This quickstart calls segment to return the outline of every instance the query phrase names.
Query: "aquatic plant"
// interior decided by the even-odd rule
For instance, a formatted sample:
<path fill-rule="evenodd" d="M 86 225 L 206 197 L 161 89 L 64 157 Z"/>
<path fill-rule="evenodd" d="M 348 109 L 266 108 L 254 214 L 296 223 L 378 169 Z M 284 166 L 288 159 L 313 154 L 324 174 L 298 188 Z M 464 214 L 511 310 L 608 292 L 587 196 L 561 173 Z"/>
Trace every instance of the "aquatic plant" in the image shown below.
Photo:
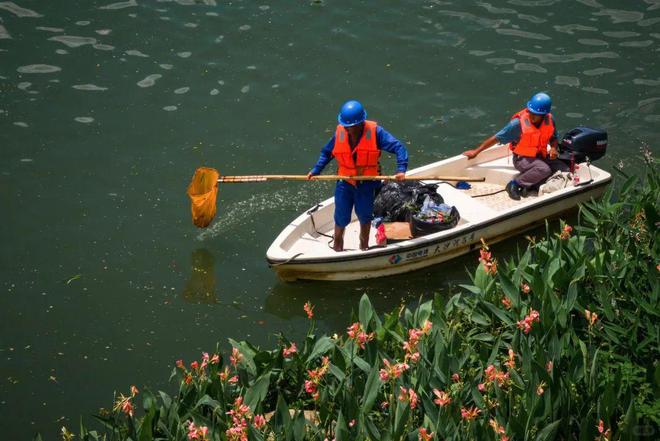
<path fill-rule="evenodd" d="M 188 364 L 178 360 L 170 375 L 178 390 L 174 395 L 131 388 L 130 396 L 118 395 L 114 408 L 95 415 L 105 428 L 102 432 L 80 428 L 80 440 L 147 440 L 151 439 L 196 440 L 428 440 L 432 439 L 527 440 L 622 440 L 657 435 L 660 418 L 660 356 L 658 215 L 659 179 L 653 162 L 644 180 L 631 176 L 624 181 L 617 201 L 610 190 L 601 201 L 581 206 L 578 225 L 570 226 L 562 222 L 559 234 L 547 228 L 545 239 L 529 238 L 528 247 L 514 258 L 496 262 L 485 242 L 469 285 L 461 285 L 453 295 L 438 295 L 413 309 L 403 308 L 378 316 L 366 295 L 344 336 L 316 335 L 312 303 L 304 304 L 311 325 L 303 342 L 292 342 L 282 335 L 278 347 L 267 351 L 244 341 L 232 341 L 228 364 L 218 350 Z M 63 427 L 63 436 L 74 436 Z"/>

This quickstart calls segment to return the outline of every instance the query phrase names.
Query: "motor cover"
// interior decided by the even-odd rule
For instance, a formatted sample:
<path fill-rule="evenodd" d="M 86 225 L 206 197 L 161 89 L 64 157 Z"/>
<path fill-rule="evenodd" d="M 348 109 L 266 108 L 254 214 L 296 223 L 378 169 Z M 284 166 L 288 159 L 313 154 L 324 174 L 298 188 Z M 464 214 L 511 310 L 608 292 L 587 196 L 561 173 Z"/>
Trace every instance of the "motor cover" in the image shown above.
<path fill-rule="evenodd" d="M 592 161 L 596 160 L 605 155 L 608 142 L 607 133 L 605 130 L 583 126 L 579 126 L 565 133 L 559 144 L 560 149 L 559 158 L 567 162 L 573 161 L 577 163 L 586 161 L 587 157 Z"/>

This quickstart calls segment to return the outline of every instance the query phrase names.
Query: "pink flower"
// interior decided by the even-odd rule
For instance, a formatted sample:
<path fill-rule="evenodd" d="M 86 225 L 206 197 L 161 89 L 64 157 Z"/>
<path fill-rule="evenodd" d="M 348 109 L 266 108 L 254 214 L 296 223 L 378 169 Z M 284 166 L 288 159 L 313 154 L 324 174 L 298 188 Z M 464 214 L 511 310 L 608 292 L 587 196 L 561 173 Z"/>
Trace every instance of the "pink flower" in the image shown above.
<path fill-rule="evenodd" d="M 411 367 L 406 363 L 401 363 L 391 364 L 387 359 L 383 359 L 384 369 L 381 369 L 379 373 L 381 381 L 385 382 L 391 379 L 395 379 L 400 377 L 404 372 Z"/>
<path fill-rule="evenodd" d="M 469 421 L 473 420 L 481 413 L 480 409 L 473 406 L 474 407 L 468 408 L 470 409 L 463 407 L 461 409 L 461 416 L 464 420 Z"/>
<path fill-rule="evenodd" d="M 210 361 L 212 365 L 213 364 L 219 364 L 220 358 L 218 354 L 214 354 Z"/>
<path fill-rule="evenodd" d="M 349 422 L 348 426 L 352 428 L 356 423 L 356 421 L 357 420 L 353 419 Z"/>
<path fill-rule="evenodd" d="M 479 383 L 478 386 L 478 390 L 483 393 L 484 392 L 486 391 L 486 387 L 484 383 Z"/>
<path fill-rule="evenodd" d="M 406 401 L 410 403 L 410 408 L 415 409 L 417 405 L 418 399 L 417 395 L 412 388 L 407 389 L 403 387 L 400 387 L 400 394 L 398 400 L 403 402 Z"/>
<path fill-rule="evenodd" d="M 243 360 L 243 356 L 238 349 L 234 347 L 233 349 L 232 347 L 232 354 L 230 357 L 230 361 L 233 366 L 235 366 Z"/>
<path fill-rule="evenodd" d="M 553 367 L 553 362 L 554 361 L 550 360 L 546 363 L 546 371 L 550 374 L 552 373 Z"/>
<path fill-rule="evenodd" d="M 292 343 L 290 347 L 288 348 L 283 348 L 283 354 L 284 358 L 290 358 L 294 355 L 293 354 L 297 353 L 297 348 L 295 343 Z"/>
<path fill-rule="evenodd" d="M 525 294 L 529 294 L 529 293 L 531 290 L 530 286 L 526 283 L 522 283 L 521 286 L 521 291 Z"/>
<path fill-rule="evenodd" d="M 228 379 L 228 383 L 233 384 L 234 384 L 238 383 L 238 379 L 239 380 L 237 375 L 235 375 Z"/>
<path fill-rule="evenodd" d="M 196 361 L 195 361 L 190 364 L 190 365 L 192 369 L 197 370 L 199 366 L 199 363 Z"/>
<path fill-rule="evenodd" d="M 573 228 L 569 225 L 565 225 L 560 235 L 560 239 L 563 240 L 567 240 L 570 238 Z"/>
<path fill-rule="evenodd" d="M 432 329 L 433 323 L 428 320 L 426 320 L 423 325 L 422 328 L 422 332 L 426 335 L 428 335 Z"/>
<path fill-rule="evenodd" d="M 597 313 L 593 313 L 585 308 L 585 318 L 586 318 L 590 328 L 593 326 L 598 319 L 598 315 Z"/>
<path fill-rule="evenodd" d="M 540 316 L 538 312 L 532 309 L 531 308 L 530 312 L 524 319 L 517 322 L 517 327 L 522 330 L 525 334 L 529 334 L 532 328 L 532 323 L 540 321 Z"/>
<path fill-rule="evenodd" d="M 121 410 L 127 415 L 131 417 L 133 416 L 134 409 L 132 404 L 129 399 L 125 401 L 124 401 L 121 407 Z"/>
<path fill-rule="evenodd" d="M 508 359 L 503 363 L 510 369 L 515 369 L 516 364 L 515 359 L 515 354 L 513 350 L 509 348 L 508 353 Z"/>
<path fill-rule="evenodd" d="M 176 367 L 180 369 L 185 369 L 185 366 L 183 360 L 177 360 L 176 363 Z"/>
<path fill-rule="evenodd" d="M 443 407 L 451 403 L 451 399 L 449 395 L 445 392 L 437 389 L 433 389 L 433 392 L 437 398 L 433 402 L 441 407 Z"/>
<path fill-rule="evenodd" d="M 348 329 L 347 327 L 347 333 L 350 339 L 354 340 L 362 350 L 365 348 L 365 344 L 370 341 L 375 337 L 375 333 L 365 333 L 360 323 L 357 322 L 352 324 Z"/>
<path fill-rule="evenodd" d="M 453 373 L 451 377 L 452 381 L 456 382 L 457 383 L 461 381 L 460 375 L 457 373 Z"/>
<path fill-rule="evenodd" d="M 537 395 L 539 396 L 543 395 L 544 391 L 544 387 L 546 386 L 545 382 L 542 381 L 537 387 L 536 392 Z"/>
<path fill-rule="evenodd" d="M 130 388 L 131 393 L 131 397 L 135 397 L 139 392 L 138 388 L 136 386 L 132 385 Z"/>
<path fill-rule="evenodd" d="M 262 415 L 255 415 L 253 421 L 254 426 L 258 429 L 259 429 L 265 425 L 266 424 L 266 420 L 264 416 Z"/>
<path fill-rule="evenodd" d="M 511 301 L 508 297 L 504 296 L 501 301 L 501 302 L 505 308 L 506 309 L 508 310 L 511 309 L 512 305 Z"/>
<path fill-rule="evenodd" d="M 312 319 L 314 315 L 313 312 L 314 306 L 309 301 L 304 304 L 304 310 L 306 313 L 308 317 L 308 319 Z"/>
<path fill-rule="evenodd" d="M 427 429 L 425 428 L 419 428 L 418 433 L 418 441 L 428 441 L 432 440 L 433 434 L 433 432 L 427 433 Z"/>

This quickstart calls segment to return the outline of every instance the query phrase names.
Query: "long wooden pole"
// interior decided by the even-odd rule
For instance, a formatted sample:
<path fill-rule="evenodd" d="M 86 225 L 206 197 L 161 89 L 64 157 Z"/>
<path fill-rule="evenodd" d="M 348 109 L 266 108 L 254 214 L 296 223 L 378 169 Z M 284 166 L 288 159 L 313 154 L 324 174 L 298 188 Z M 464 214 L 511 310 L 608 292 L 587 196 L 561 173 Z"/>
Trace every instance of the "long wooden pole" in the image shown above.
<path fill-rule="evenodd" d="M 219 183 L 240 183 L 261 182 L 273 180 L 291 180 L 304 181 L 308 180 L 307 175 L 245 175 L 243 176 L 221 176 L 218 180 Z M 343 180 L 369 181 L 382 180 L 396 180 L 396 175 L 366 176 L 352 176 L 330 175 L 315 175 L 310 180 L 314 181 Z M 454 181 L 481 182 L 485 181 L 485 178 L 458 176 L 413 176 L 404 176 L 404 181 L 417 181 L 421 180 L 438 181 Z"/>

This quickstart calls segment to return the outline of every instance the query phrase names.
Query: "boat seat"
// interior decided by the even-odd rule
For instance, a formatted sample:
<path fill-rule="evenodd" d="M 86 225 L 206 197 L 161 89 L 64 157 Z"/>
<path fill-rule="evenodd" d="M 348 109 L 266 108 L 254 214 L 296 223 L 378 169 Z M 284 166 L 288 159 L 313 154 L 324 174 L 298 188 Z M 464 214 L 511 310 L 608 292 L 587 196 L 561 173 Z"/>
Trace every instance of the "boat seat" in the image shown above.
<path fill-rule="evenodd" d="M 516 178 L 519 174 L 519 172 L 513 165 L 512 155 L 508 155 L 503 157 L 486 162 L 471 166 L 466 169 L 470 176 L 481 177 L 485 178 L 486 182 L 505 186 L 510 180 Z"/>

